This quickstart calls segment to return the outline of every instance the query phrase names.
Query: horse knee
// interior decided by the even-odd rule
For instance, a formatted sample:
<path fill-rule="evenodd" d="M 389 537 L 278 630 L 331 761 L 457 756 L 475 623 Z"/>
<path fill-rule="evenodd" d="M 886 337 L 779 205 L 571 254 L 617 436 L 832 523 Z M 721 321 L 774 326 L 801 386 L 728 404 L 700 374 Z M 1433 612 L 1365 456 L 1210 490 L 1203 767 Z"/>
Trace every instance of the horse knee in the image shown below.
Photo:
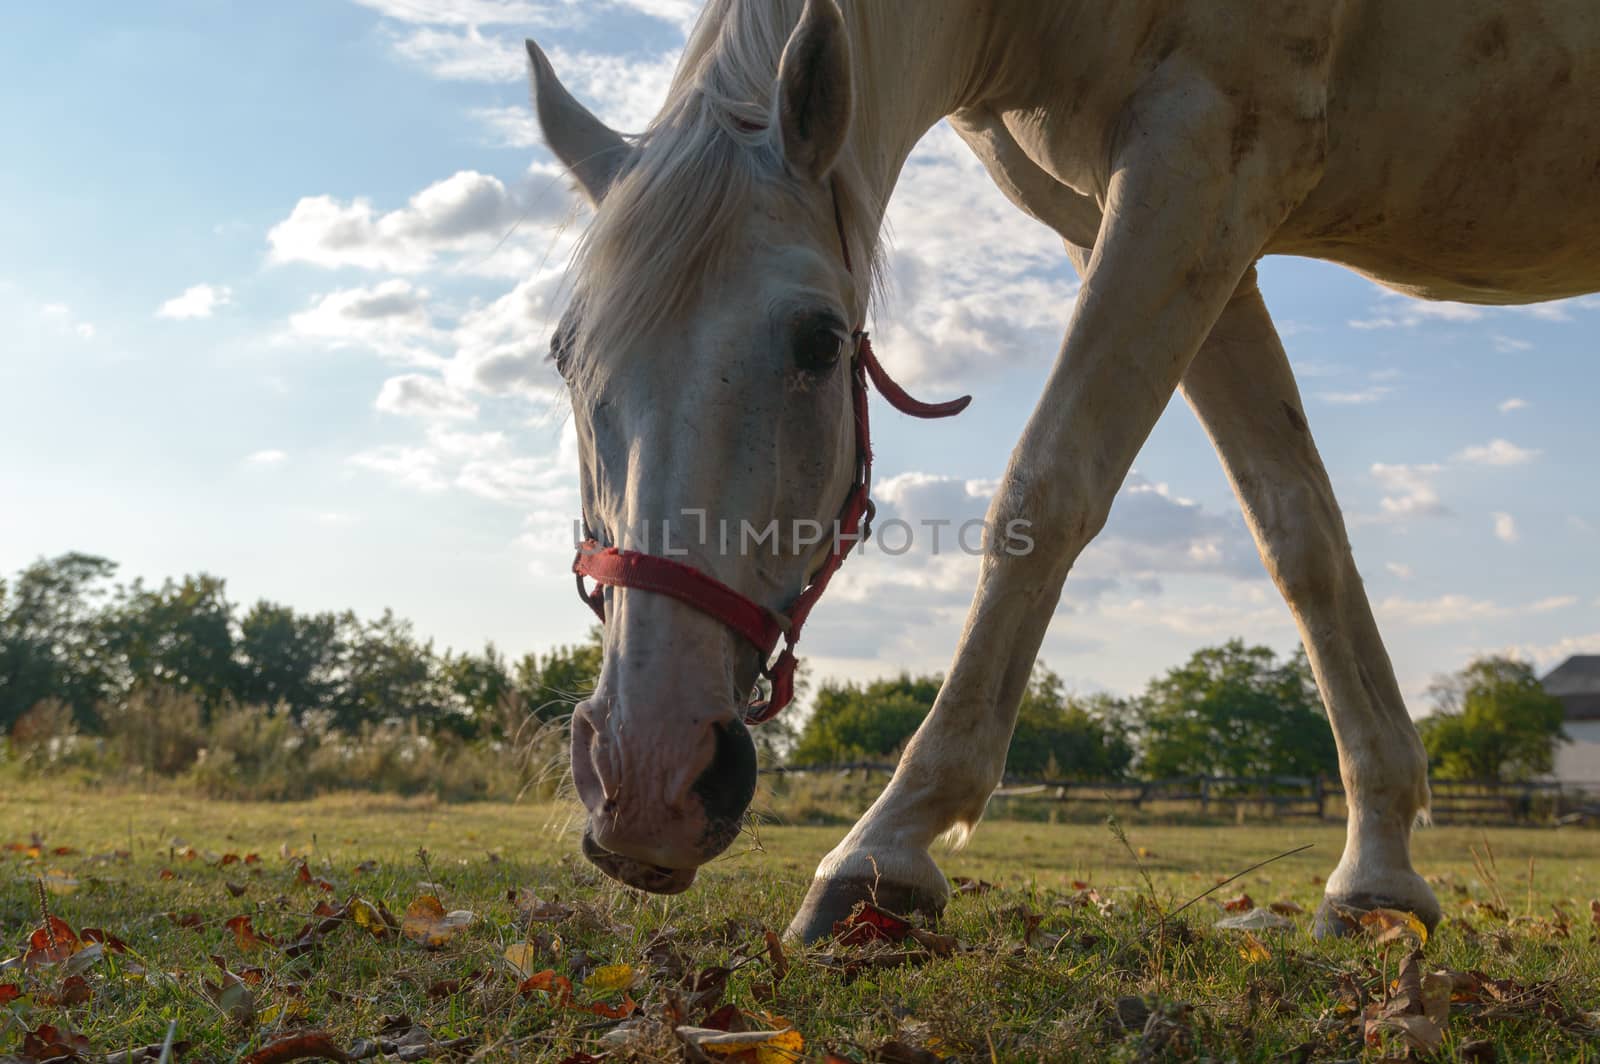
<path fill-rule="evenodd" d="M 992 538 L 992 550 L 998 553 L 1018 553 L 1014 546 L 1024 541 L 1028 549 L 1020 553 L 1039 555 L 1058 565 L 1067 565 L 1103 528 L 1109 516 L 1112 491 L 1102 490 L 1087 477 L 1024 473 L 1013 470 L 1007 476 L 996 498 L 991 516 L 991 524 L 1000 534 Z"/>

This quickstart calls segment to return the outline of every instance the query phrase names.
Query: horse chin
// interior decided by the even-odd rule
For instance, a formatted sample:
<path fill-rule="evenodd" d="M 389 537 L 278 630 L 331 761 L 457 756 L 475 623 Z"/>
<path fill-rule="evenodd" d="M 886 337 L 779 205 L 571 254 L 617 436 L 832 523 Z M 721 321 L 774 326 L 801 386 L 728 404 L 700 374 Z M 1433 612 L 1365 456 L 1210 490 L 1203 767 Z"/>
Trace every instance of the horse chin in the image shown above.
<path fill-rule="evenodd" d="M 609 877 L 628 886 L 651 893 L 667 895 L 684 892 L 694 882 L 697 872 L 695 868 L 675 869 L 649 864 L 606 850 L 595 841 L 590 830 L 585 828 L 581 845 L 584 856 Z"/>

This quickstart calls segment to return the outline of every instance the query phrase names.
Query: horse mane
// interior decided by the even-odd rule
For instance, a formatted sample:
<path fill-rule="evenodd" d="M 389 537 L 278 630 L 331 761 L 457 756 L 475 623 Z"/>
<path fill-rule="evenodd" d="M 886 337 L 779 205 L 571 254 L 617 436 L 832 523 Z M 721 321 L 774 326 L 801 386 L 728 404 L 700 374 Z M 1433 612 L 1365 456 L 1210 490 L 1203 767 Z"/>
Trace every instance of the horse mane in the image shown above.
<path fill-rule="evenodd" d="M 684 312 L 695 290 L 694 280 L 724 268 L 735 247 L 735 227 L 727 222 L 745 217 L 758 185 L 785 187 L 798 198 L 804 191 L 786 171 L 770 130 L 777 70 L 784 47 L 801 14 L 804 0 L 711 0 L 694 24 L 663 109 L 633 141 L 633 148 L 575 253 L 574 303 L 579 306 L 577 348 L 602 359 L 638 335 Z M 831 173 L 844 238 L 848 244 L 861 307 L 878 288 L 880 269 L 877 225 L 884 207 L 869 190 L 851 137 Z"/>

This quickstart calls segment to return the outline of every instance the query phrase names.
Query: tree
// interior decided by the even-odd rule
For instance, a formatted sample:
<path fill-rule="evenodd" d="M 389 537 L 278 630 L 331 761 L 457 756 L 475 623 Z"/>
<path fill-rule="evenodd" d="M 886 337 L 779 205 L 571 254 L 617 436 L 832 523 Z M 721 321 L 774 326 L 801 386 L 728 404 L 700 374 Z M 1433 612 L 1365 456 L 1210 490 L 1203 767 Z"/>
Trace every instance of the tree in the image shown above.
<path fill-rule="evenodd" d="M 234 657 L 233 607 L 226 598 L 225 580 L 200 573 L 184 577 L 181 582 L 166 580 L 159 589 L 149 590 L 138 580 L 120 591 L 118 600 L 102 619 L 108 627 L 107 642 L 118 657 L 123 674 L 120 685 L 123 694 L 134 688 L 164 688 L 196 696 L 206 714 L 237 691 L 238 667 Z"/>
<path fill-rule="evenodd" d="M 240 622 L 236 648 L 239 666 L 237 695 L 240 702 L 270 706 L 287 705 L 298 721 L 309 710 L 325 707 L 338 688 L 341 667 L 348 650 L 341 637 L 341 618 L 335 613 L 299 614 L 291 608 L 263 600 L 256 603 Z"/>
<path fill-rule="evenodd" d="M 1079 700 L 1066 694 L 1062 679 L 1042 664 L 1033 675 L 1022 699 L 1005 769 L 1015 775 L 1105 779 L 1122 776 L 1133 758 L 1126 732 L 1126 705 L 1105 696 Z M 938 676 L 901 676 L 867 683 L 824 683 L 788 760 L 794 765 L 815 765 L 867 759 L 894 759 L 933 706 L 943 680 Z"/>
<path fill-rule="evenodd" d="M 51 698 L 68 704 L 78 724 L 93 724 L 95 705 L 104 697 L 111 682 L 111 662 L 101 618 L 109 580 L 117 566 L 105 558 L 75 552 L 36 562 L 20 572 L 9 586 L 0 580 L 0 732 L 4 732 L 34 705 Z"/>
<path fill-rule="evenodd" d="M 1564 709 L 1559 700 L 1545 692 L 1528 663 L 1506 657 L 1492 656 L 1476 659 L 1460 672 L 1436 681 L 1430 691 L 1436 710 L 1417 723 L 1435 775 L 1445 779 L 1524 781 L 1552 771 L 1555 743 L 1568 740 L 1563 730 Z"/>
<path fill-rule="evenodd" d="M 585 643 L 557 647 L 542 657 L 532 653 L 525 655 L 513 670 L 513 686 L 534 715 L 546 720 L 568 715 L 575 704 L 592 692 L 600 674 L 603 660 L 603 633 L 599 626 L 590 626 Z"/>
<path fill-rule="evenodd" d="M 789 756 L 790 763 L 799 766 L 895 757 L 931 709 L 943 679 L 937 675 L 916 677 L 904 672 L 895 678 L 859 683 L 824 682 L 818 691 L 814 706 Z"/>
<path fill-rule="evenodd" d="M 389 609 L 378 620 L 362 623 L 351 612 L 340 616 L 341 639 L 347 648 L 340 687 L 332 701 L 335 724 L 347 729 L 392 718 L 416 720 L 425 725 L 443 723 L 445 715 L 459 708 L 442 681 L 432 643 L 417 640 L 411 622 L 396 617 Z"/>
<path fill-rule="evenodd" d="M 1247 645 L 1237 638 L 1221 646 L 1199 649 L 1186 663 L 1151 681 L 1141 707 L 1142 745 L 1140 770 L 1150 779 L 1199 774 L 1244 777 L 1331 774 L 1337 770 L 1336 749 L 1304 651 L 1281 663 L 1269 647 Z"/>
<path fill-rule="evenodd" d="M 1033 676 L 1023 698 L 1007 758 L 1006 772 L 1022 776 L 1087 780 L 1109 780 L 1124 777 L 1134 756 L 1129 736 L 1133 715 L 1129 702 L 1105 694 L 1081 698 L 1067 695 L 1061 677 L 1042 665 Z"/>

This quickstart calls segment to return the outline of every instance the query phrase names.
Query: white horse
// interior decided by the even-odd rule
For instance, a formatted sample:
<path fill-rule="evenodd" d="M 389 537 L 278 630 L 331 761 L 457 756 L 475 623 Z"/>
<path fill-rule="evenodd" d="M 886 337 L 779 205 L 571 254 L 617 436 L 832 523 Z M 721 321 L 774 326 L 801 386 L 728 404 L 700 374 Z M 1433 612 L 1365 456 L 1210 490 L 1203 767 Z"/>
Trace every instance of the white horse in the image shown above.
<path fill-rule="evenodd" d="M 971 610 L 945 684 L 884 792 L 822 864 L 790 932 L 813 939 L 870 892 L 891 908 L 939 912 L 950 891 L 928 848 L 941 833 L 971 831 L 1001 776 L 1021 694 L 1072 562 L 1103 525 L 1117 488 L 1176 388 L 1212 437 L 1270 573 L 1297 619 L 1336 738 L 1349 809 L 1347 847 L 1328 880 L 1318 930 L 1337 933 L 1343 914 L 1379 906 L 1409 910 L 1433 926 L 1440 906 L 1409 858 L 1410 830 L 1429 807 L 1425 754 L 1401 698 L 1284 350 L 1256 286 L 1253 264 L 1266 253 L 1327 258 L 1418 297 L 1512 305 L 1600 290 L 1600 7 L 1591 0 L 1121 0 L 713 0 L 696 25 L 664 109 L 639 138 L 622 138 L 577 104 L 530 41 L 535 103 L 546 140 L 597 209 L 578 259 L 574 300 L 553 344 L 579 430 L 584 518 L 606 556 L 578 567 L 609 585 L 592 599 L 607 621 L 603 675 L 573 721 L 573 776 L 590 816 L 584 850 L 611 875 L 649 890 L 680 891 L 730 841 L 754 789 L 754 763 L 742 705 L 779 634 L 792 634 L 840 551 L 789 529 L 834 520 L 865 485 L 854 409 L 871 351 L 846 342 L 869 305 L 881 219 L 903 163 L 924 132 L 947 116 L 1016 205 L 1060 234 L 1084 282 L 1058 359 L 989 510 L 990 529 L 1028 522 L 1033 551 L 986 550 Z M 760 550 L 733 549 L 703 529 L 722 520 L 780 527 Z"/>

